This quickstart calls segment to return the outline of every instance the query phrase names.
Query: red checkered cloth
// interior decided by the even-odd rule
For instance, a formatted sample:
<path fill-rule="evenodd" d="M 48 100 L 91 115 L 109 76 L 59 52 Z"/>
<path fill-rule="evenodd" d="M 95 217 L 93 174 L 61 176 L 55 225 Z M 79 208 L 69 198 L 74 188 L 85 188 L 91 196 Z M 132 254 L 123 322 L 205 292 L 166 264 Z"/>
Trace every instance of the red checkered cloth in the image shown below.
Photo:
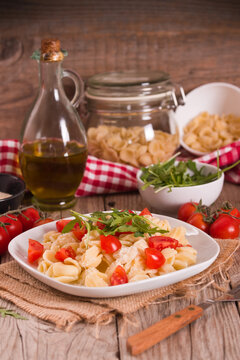
<path fill-rule="evenodd" d="M 134 167 L 127 165 L 112 162 L 99 159 L 95 157 L 89 155 L 87 161 L 86 167 L 82 181 L 79 187 L 76 192 L 76 196 L 83 196 L 96 194 L 111 193 L 122 192 L 127 191 L 136 190 L 137 186 L 137 182 L 136 177 L 138 169 Z"/>
<path fill-rule="evenodd" d="M 136 176 L 138 169 L 128 165 L 114 163 L 96 158 L 92 156 L 88 156 L 86 167 L 82 181 L 77 190 L 75 195 L 80 197 L 90 195 L 108 193 L 124 192 L 138 189 L 137 186 Z M 18 159 L 18 153 L 20 146 L 19 142 L 16 140 L 0 140 L 0 172 L 13 174 L 22 177 Z"/>
<path fill-rule="evenodd" d="M 219 153 L 219 164 L 220 168 L 225 168 L 232 164 L 236 162 L 240 159 L 240 140 L 229 145 L 222 147 L 219 151 L 215 151 L 198 158 L 198 161 L 205 163 L 209 163 L 209 164 L 217 166 L 217 157 Z M 237 184 L 240 184 L 240 163 L 233 168 L 225 173 L 225 179 L 230 182 Z"/>
<path fill-rule="evenodd" d="M 98 194 L 124 192 L 135 190 L 137 189 L 137 182 L 136 177 L 138 169 L 131 166 L 98 159 L 89 155 L 87 161 L 86 167 L 82 181 L 76 192 L 77 197 Z M 10 173 L 21 177 L 21 172 L 18 160 L 19 142 L 16 140 L 0 140 L 0 172 Z M 209 163 L 213 165 L 217 165 L 217 154 L 219 154 L 219 159 L 220 167 L 223 168 L 232 164 L 240 159 L 240 141 L 237 141 L 220 149 L 218 152 L 216 151 L 196 159 L 204 163 Z M 225 179 L 236 184 L 240 184 L 240 164 L 231 170 L 225 173 Z M 191 154 L 187 153 L 183 150 L 181 154 L 181 158 L 192 158 Z"/>
<path fill-rule="evenodd" d="M 8 173 L 21 177 L 21 171 L 19 166 L 18 155 L 20 144 L 18 140 L 0 140 L 0 172 L 3 173 Z"/>

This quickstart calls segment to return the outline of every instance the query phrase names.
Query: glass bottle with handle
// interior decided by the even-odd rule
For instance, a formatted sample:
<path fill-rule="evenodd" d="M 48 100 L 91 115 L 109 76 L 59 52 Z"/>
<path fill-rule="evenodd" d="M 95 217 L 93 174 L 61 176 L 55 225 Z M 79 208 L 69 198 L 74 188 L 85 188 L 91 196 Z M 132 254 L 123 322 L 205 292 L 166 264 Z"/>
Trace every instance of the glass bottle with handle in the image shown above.
<path fill-rule="evenodd" d="M 64 55 L 61 49 L 59 40 L 42 40 L 41 49 L 41 53 L 39 61 L 39 74 L 40 82 L 38 95 L 28 115 L 22 128 L 21 137 L 21 145 L 19 155 L 20 164 L 23 176 L 28 189 L 33 193 L 33 202 L 44 210 L 55 210 L 68 208 L 74 205 L 75 201 L 74 194 L 82 179 L 87 159 L 87 143 L 85 130 L 83 125 L 76 110 L 83 95 L 83 82 L 75 72 L 68 70 L 62 70 L 61 66 L 64 58 Z M 75 93 L 73 98 L 70 102 L 64 91 L 62 80 L 63 77 L 70 77 L 73 81 L 75 85 Z"/>

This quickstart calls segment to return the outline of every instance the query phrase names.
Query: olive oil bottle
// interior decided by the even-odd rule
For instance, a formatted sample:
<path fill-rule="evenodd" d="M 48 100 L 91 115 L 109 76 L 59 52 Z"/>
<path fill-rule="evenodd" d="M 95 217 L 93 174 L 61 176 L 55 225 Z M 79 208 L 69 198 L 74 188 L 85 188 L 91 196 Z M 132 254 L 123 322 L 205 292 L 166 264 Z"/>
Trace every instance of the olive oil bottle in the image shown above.
<path fill-rule="evenodd" d="M 20 164 L 24 180 L 28 189 L 33 193 L 33 202 L 39 206 L 42 210 L 55 210 L 68 208 L 74 205 L 75 201 L 74 194 L 82 179 L 87 159 L 87 146 L 86 133 L 75 107 L 79 104 L 79 100 L 81 96 L 81 81 L 75 73 L 71 71 L 62 70 L 61 66 L 64 56 L 58 40 L 42 40 L 39 62 L 39 73 L 40 83 L 38 95 L 29 113 L 23 126 L 21 137 L 21 146 L 19 154 Z M 62 80 L 66 75 L 74 81 L 76 89 L 74 98 L 70 103 L 63 89 Z"/>

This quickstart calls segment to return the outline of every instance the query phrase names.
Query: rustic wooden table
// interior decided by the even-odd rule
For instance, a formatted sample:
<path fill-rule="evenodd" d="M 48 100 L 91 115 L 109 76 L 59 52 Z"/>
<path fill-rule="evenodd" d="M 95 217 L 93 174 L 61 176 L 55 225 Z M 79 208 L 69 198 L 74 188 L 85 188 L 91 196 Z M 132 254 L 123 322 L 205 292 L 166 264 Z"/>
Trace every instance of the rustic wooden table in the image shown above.
<path fill-rule="evenodd" d="M 126 341 L 129 336 L 134 334 L 176 311 L 182 309 L 190 303 L 186 298 L 168 303 L 150 305 L 148 308 L 141 310 L 134 314 L 134 323 L 123 324 L 123 320 L 120 316 L 116 316 L 115 320 L 107 325 L 101 326 L 98 333 L 95 325 L 82 322 L 78 324 L 68 333 L 55 328 L 52 324 L 41 321 L 34 317 L 26 314 L 11 303 L 0 300 L 0 307 L 12 309 L 27 317 L 28 321 L 20 320 L 10 317 L 0 318 L 0 356 L 1 360 L 10 360 L 65 359 L 77 360 L 86 359 L 97 360 L 132 359 L 136 357 L 130 355 L 126 347 Z M 138 356 L 138 359 L 145 359 L 184 360 L 191 359 L 198 360 L 202 359 L 213 360 L 230 360 L 239 359 L 240 349 L 240 330 L 239 303 L 220 303 L 209 308 L 200 319 Z M 146 206 L 137 192 L 131 193 L 97 196 L 82 198 L 78 199 L 75 209 L 83 213 L 104 209 L 108 210 L 112 207 L 140 210 Z M 229 200 L 240 209 L 239 186 L 226 183 L 218 202 Z M 230 286 L 234 287 L 240 283 L 240 251 L 235 256 L 235 261 L 230 271 Z M 220 294 L 218 290 L 209 287 L 201 292 L 194 301 L 195 304 L 207 297 L 215 297 Z M 5 262 L 10 260 L 10 256 L 6 255 L 0 261 Z M 69 211 L 65 211 L 60 215 L 64 217 L 69 215 Z M 54 218 L 59 218 L 60 213 L 53 213 Z M 217 284 L 221 284 L 220 276 L 216 280 Z"/>

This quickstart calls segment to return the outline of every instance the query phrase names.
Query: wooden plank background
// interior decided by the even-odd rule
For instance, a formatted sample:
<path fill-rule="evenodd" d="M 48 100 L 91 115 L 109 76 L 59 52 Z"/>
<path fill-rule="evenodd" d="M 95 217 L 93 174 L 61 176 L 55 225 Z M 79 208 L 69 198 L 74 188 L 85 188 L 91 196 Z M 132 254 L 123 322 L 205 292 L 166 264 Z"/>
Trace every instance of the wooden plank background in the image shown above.
<path fill-rule="evenodd" d="M 20 130 L 26 114 L 37 93 L 38 83 L 38 70 L 37 63 L 30 59 L 32 52 L 40 46 L 41 39 L 47 37 L 60 38 L 63 48 L 68 49 L 69 55 L 64 62 L 64 67 L 74 69 L 85 79 L 95 73 L 114 70 L 132 69 L 141 70 L 163 70 L 170 73 L 173 80 L 183 85 L 186 92 L 197 86 L 208 82 L 222 81 L 240 85 L 240 71 L 239 67 L 240 49 L 240 1 L 212 0 L 165 1 L 159 0 L 123 0 L 119 1 L 101 0 L 66 1 L 62 0 L 26 0 L 22 1 L 2 0 L 0 4 L 0 133 L 0 138 L 19 138 Z"/>

